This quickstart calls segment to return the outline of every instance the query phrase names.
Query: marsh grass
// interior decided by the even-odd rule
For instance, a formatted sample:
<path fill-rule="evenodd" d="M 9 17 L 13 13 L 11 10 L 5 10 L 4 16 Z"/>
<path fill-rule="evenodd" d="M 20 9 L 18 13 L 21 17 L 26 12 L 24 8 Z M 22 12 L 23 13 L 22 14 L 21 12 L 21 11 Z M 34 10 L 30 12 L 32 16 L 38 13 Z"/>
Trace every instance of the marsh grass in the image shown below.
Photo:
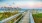
<path fill-rule="evenodd" d="M 14 19 L 13 19 L 10 21 L 6 23 L 13 23 L 23 15 L 21 13 L 19 16 Z"/>
<path fill-rule="evenodd" d="M 32 14 L 32 15 L 34 19 L 35 23 L 42 23 L 42 13 L 37 13 L 39 14 Z"/>
<path fill-rule="evenodd" d="M 0 13 L 0 21 L 4 19 L 14 15 L 19 13 L 17 12 L 3 12 L 5 13 Z"/>

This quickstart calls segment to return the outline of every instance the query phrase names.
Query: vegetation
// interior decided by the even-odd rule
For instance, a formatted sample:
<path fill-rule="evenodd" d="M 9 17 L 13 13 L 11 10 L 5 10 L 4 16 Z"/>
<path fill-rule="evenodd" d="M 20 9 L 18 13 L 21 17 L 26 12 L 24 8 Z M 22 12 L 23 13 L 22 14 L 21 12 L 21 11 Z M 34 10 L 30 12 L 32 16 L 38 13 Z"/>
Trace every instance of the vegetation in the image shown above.
<path fill-rule="evenodd" d="M 0 21 L 4 19 L 9 17 L 18 13 L 18 11 L 13 11 L 15 12 L 8 12 L 0 13 Z"/>
<path fill-rule="evenodd" d="M 5 9 L 4 9 L 5 11 L 9 11 L 9 12 L 0 13 L 0 22 L 2 20 L 5 19 L 11 16 L 15 15 L 14 15 L 19 13 L 18 10 L 21 10 L 21 8 L 20 9 L 17 9 L 17 8 L 16 9 L 13 9 L 13 8 L 11 9 L 10 8 L 7 8 L 5 7 Z M 11 20 L 12 20 L 6 23 L 12 23 L 16 20 L 21 16 L 21 13 L 20 16 L 17 17 L 14 19 Z M 14 10 L 14 12 L 12 12 L 12 10 Z M 10 12 L 11 11 L 11 12 Z"/>
<path fill-rule="evenodd" d="M 23 15 L 21 13 L 19 16 L 14 19 L 13 19 L 10 21 L 6 23 L 14 23 L 14 21 L 15 21 Z"/>
<path fill-rule="evenodd" d="M 32 14 L 34 19 L 35 23 L 42 23 L 42 13 L 37 13 L 39 14 Z"/>

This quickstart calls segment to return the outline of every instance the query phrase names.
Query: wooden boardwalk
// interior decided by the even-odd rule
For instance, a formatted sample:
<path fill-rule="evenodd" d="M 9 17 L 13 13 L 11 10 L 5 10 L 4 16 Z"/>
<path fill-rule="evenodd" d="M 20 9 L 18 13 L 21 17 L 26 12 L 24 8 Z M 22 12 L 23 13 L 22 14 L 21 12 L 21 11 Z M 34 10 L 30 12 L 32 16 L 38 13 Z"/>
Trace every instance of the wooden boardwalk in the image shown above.
<path fill-rule="evenodd" d="M 27 12 L 24 16 L 19 22 L 20 23 L 29 23 L 29 13 Z"/>

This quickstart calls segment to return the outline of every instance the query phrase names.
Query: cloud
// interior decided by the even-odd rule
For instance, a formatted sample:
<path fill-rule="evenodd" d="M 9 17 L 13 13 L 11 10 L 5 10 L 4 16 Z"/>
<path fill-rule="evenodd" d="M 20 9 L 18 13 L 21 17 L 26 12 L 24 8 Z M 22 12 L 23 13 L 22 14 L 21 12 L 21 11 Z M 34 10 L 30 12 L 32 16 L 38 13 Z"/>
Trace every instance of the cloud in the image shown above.
<path fill-rule="evenodd" d="M 9 7 L 7 6 L 11 7 L 15 7 L 26 8 L 35 8 L 40 7 L 38 8 L 42 7 L 42 2 L 38 1 L 8 1 L 10 2 L 5 2 L 1 4 L 0 5 L 5 6 Z M 8 3 L 8 4 L 7 5 L 7 3 Z M 14 3 L 14 4 L 13 5 L 13 3 Z M 12 6 L 9 6 L 10 5 Z"/>
<path fill-rule="evenodd" d="M 28 1 L 30 2 L 20 2 L 16 3 L 17 6 L 22 7 L 32 7 L 30 8 L 37 7 L 42 7 L 42 2 L 32 2 Z"/>

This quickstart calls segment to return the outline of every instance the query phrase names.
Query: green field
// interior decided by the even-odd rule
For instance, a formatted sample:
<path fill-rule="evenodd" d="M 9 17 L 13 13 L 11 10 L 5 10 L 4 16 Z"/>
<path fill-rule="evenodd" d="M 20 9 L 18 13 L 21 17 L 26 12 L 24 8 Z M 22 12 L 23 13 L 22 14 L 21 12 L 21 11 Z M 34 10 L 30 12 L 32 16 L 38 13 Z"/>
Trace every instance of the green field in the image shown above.
<path fill-rule="evenodd" d="M 32 14 L 32 15 L 34 19 L 35 23 L 42 23 L 42 13 L 38 13 L 36 14 Z"/>

